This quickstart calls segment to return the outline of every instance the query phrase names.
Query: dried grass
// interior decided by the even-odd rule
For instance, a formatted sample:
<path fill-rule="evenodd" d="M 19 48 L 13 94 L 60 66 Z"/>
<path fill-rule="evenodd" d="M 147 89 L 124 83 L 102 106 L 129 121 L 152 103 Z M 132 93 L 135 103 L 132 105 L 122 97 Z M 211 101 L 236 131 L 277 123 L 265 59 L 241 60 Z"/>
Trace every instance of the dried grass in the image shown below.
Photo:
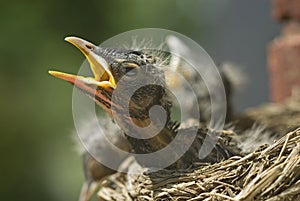
<path fill-rule="evenodd" d="M 229 159 L 212 165 L 204 164 L 199 164 L 195 167 L 184 171 L 179 171 L 163 170 L 152 173 L 146 173 L 138 175 L 119 173 L 112 175 L 105 180 L 98 194 L 100 200 L 139 200 L 143 201 L 150 200 L 188 200 L 192 201 L 199 200 L 203 200 L 207 201 L 212 200 L 265 200 L 269 201 L 286 200 L 300 200 L 300 128 L 299 128 L 285 135 L 273 144 L 269 146 L 265 145 L 253 152 L 243 157 L 233 157 Z"/>

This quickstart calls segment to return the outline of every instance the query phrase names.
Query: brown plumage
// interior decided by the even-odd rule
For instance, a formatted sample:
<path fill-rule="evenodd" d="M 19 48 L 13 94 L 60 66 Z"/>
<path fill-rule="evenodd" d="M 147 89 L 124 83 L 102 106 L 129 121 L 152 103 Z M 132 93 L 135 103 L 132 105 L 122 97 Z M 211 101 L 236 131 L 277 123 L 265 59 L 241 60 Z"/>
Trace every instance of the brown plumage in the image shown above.
<path fill-rule="evenodd" d="M 177 141 L 171 149 L 171 155 L 162 155 L 158 157 L 156 161 L 149 161 L 144 159 L 143 155 L 137 155 L 136 160 L 143 166 L 152 168 L 161 167 L 165 160 L 169 160 L 176 159 L 181 154 L 181 150 L 185 145 L 190 147 L 180 158 L 167 167 L 179 169 L 186 168 L 197 162 L 203 162 L 214 163 L 230 157 L 239 154 L 240 150 L 236 148 L 236 143 L 230 140 L 230 136 L 222 135 L 218 132 L 199 125 L 199 121 L 196 125 L 185 128 L 178 128 L 180 124 L 172 121 L 171 116 L 172 101 L 166 89 L 165 75 L 163 69 L 159 64 L 159 59 L 150 51 L 122 50 L 124 49 L 102 48 L 98 47 L 82 39 L 71 37 L 65 39 L 70 42 L 80 49 L 88 59 L 95 77 L 91 78 L 81 77 L 64 73 L 50 71 L 50 74 L 67 81 L 73 84 L 85 93 L 104 109 L 107 113 L 118 125 L 130 144 L 135 154 L 146 154 L 158 151 L 168 146 L 176 137 Z M 113 171 L 103 174 L 101 172 L 102 165 L 98 163 L 86 152 L 85 159 L 86 176 L 87 180 L 97 180 L 108 174 L 112 173 Z M 140 128 L 150 128 L 151 131 L 157 131 L 154 136 L 150 136 L 150 133 Z M 159 106 L 157 111 L 154 111 L 154 117 L 150 115 L 154 107 Z M 109 131 L 111 135 L 115 135 L 114 131 Z M 204 151 L 202 156 L 201 150 Z M 137 86 L 141 86 L 134 90 Z"/>

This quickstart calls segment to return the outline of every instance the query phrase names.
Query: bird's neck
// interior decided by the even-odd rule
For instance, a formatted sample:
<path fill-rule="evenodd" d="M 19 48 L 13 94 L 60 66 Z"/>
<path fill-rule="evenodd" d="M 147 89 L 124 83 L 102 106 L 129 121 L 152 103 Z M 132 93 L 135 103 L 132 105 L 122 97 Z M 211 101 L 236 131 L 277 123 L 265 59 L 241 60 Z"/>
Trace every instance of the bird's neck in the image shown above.
<path fill-rule="evenodd" d="M 176 134 L 176 130 L 171 122 L 170 113 L 170 103 L 162 103 L 160 105 L 164 111 L 164 113 L 159 112 L 151 116 L 149 110 L 147 109 L 134 110 L 134 112 L 131 112 L 132 116 L 119 112 L 115 113 L 118 115 L 114 116 L 116 122 L 120 127 L 123 131 L 126 137 L 132 146 L 135 153 L 140 154 L 145 154 L 154 152 L 159 150 L 167 146 L 173 139 Z"/>
<path fill-rule="evenodd" d="M 126 137 L 132 146 L 133 148 L 134 153 L 139 154 L 146 154 L 155 152 L 160 150 L 167 146 L 168 146 L 175 136 L 176 135 L 176 131 L 171 129 L 172 128 L 168 128 L 168 126 L 164 126 L 158 133 L 152 133 L 153 137 L 147 138 L 140 138 L 132 137 L 131 133 L 125 132 Z M 144 133 L 135 133 L 135 135 L 142 135 L 146 133 Z M 136 132 L 140 132 L 138 131 L 133 131 Z"/>
<path fill-rule="evenodd" d="M 132 146 L 135 153 L 139 154 L 143 154 L 152 153 L 157 151 L 167 146 L 173 139 L 176 134 L 176 129 L 173 129 L 170 116 L 170 112 L 171 104 L 166 97 L 168 96 L 163 92 L 163 98 L 153 104 L 147 106 L 133 107 L 136 108 L 129 112 L 130 114 L 130 118 L 126 115 L 121 118 L 122 122 L 124 123 L 122 127 L 125 134 L 128 140 Z"/>
<path fill-rule="evenodd" d="M 187 150 L 182 152 L 186 146 L 189 146 L 189 143 L 194 143 L 193 133 L 197 132 L 198 128 L 194 127 L 186 130 L 187 131 L 178 130 L 179 124 L 175 123 L 171 123 L 171 121 L 157 133 L 154 137 L 146 139 L 140 139 L 132 137 L 125 133 L 127 139 L 131 145 L 132 149 L 135 154 L 135 158 L 142 166 L 150 168 L 162 168 L 180 169 L 189 167 L 193 162 L 198 160 L 198 152 L 193 149 L 191 151 Z M 151 154 L 151 157 L 145 157 L 144 154 Z M 176 141 L 175 138 L 180 137 Z M 157 152 L 161 150 L 163 152 Z M 189 141 L 192 140 L 192 142 Z"/>

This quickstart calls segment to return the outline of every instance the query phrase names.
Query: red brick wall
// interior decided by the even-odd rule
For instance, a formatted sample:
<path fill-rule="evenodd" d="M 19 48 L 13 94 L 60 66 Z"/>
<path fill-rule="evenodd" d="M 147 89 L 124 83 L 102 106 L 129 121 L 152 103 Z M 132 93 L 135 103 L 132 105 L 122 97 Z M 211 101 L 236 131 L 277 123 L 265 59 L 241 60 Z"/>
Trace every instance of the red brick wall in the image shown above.
<path fill-rule="evenodd" d="M 270 76 L 271 93 L 271 97 L 272 101 L 277 102 L 281 102 L 290 96 L 295 92 L 300 91 L 300 0 L 273 0 L 272 14 L 275 19 L 282 23 L 282 31 L 281 35 L 274 39 L 269 46 L 268 51 L 268 65 Z"/>

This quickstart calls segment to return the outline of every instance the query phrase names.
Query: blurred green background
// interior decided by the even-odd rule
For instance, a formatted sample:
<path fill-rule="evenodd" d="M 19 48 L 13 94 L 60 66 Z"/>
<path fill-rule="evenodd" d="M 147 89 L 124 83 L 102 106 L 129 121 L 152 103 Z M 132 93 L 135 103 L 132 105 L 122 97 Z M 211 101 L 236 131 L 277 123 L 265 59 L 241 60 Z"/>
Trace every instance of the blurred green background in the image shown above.
<path fill-rule="evenodd" d="M 255 77 L 255 85 L 249 84 L 247 91 L 251 94 L 256 94 L 256 98 L 250 98 L 248 93 L 236 98 L 238 110 L 268 101 L 267 73 L 265 67 L 265 53 L 267 44 L 278 32 L 278 27 L 272 20 L 270 16 L 270 1 L 264 1 L 228 0 L 221 1 L 211 0 L 156 0 L 152 1 L 128 0 L 101 1 L 97 0 L 85 1 L 32 1 L 0 1 L 0 21 L 1 27 L 0 36 L 0 87 L 2 94 L 0 99 L 1 113 L 1 133 L 0 200 L 41 200 L 45 201 L 52 200 L 60 201 L 77 200 L 83 178 L 81 160 L 75 150 L 71 104 L 72 92 L 73 87 L 46 74 L 49 69 L 58 69 L 68 72 L 76 73 L 84 59 L 81 53 L 63 40 L 65 36 L 73 35 L 82 37 L 98 44 L 115 35 L 133 29 L 150 27 L 170 29 L 186 35 L 201 44 L 216 61 L 230 60 L 242 65 L 250 78 Z"/>

